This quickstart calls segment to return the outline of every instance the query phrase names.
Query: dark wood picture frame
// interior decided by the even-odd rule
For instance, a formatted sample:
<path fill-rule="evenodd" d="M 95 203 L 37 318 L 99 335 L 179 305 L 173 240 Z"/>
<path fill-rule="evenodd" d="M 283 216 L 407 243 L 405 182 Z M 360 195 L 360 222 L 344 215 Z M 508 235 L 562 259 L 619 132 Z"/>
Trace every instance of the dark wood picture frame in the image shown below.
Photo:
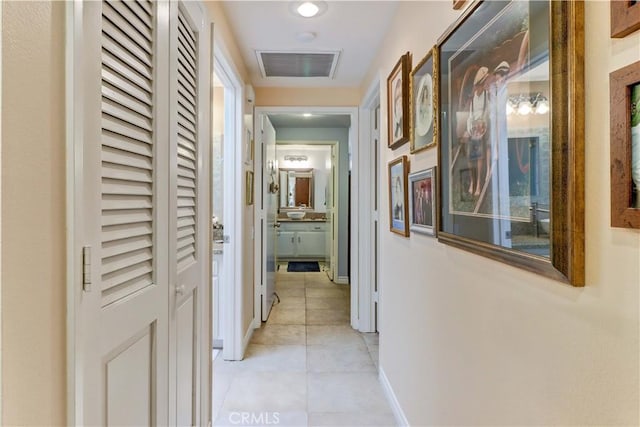
<path fill-rule="evenodd" d="M 629 0 L 610 0 L 611 36 L 613 38 L 622 38 L 640 29 L 640 1 L 636 1 L 633 5 Z"/>
<path fill-rule="evenodd" d="M 438 103 L 438 59 L 436 46 L 434 46 L 415 67 L 410 74 L 410 91 L 411 96 L 410 109 L 410 152 L 413 154 L 426 149 L 431 148 L 436 146 L 438 138 L 438 118 L 439 114 Z M 426 99 L 426 110 L 431 116 L 427 124 L 421 122 L 420 118 L 424 119 L 424 116 L 420 114 L 425 108 L 422 104 Z M 427 99 L 422 95 L 427 94 Z"/>
<path fill-rule="evenodd" d="M 640 60 L 611 73 L 610 78 L 610 136 L 611 210 L 611 227 L 640 228 L 640 208 L 632 207 L 633 192 L 632 155 L 631 90 L 633 86 L 640 85 Z"/>
<path fill-rule="evenodd" d="M 392 149 L 396 149 L 408 141 L 410 137 L 410 98 L 409 83 L 411 64 L 411 55 L 408 51 L 398 61 L 394 67 L 387 80 L 387 109 L 388 147 Z M 399 108 L 399 112 L 395 110 Z"/>
<path fill-rule="evenodd" d="M 549 89 L 551 93 L 549 139 L 550 165 L 549 256 L 542 256 L 494 243 L 488 243 L 459 233 L 455 217 L 449 211 L 443 200 L 444 186 L 451 167 L 448 146 L 452 137 L 452 119 L 448 98 L 444 100 L 443 95 L 449 93 L 448 81 L 449 75 L 445 71 L 451 52 L 443 53 L 443 44 L 455 39 L 454 45 L 470 38 L 472 34 L 456 33 L 466 22 L 473 28 L 481 27 L 496 15 L 488 9 L 501 6 L 497 3 L 476 0 L 438 41 L 440 64 L 440 141 L 438 145 L 439 167 L 438 190 L 438 240 L 443 243 L 521 268 L 573 286 L 585 286 L 584 227 L 584 1 L 548 1 L 548 27 Z M 539 32 L 535 37 L 544 37 Z"/>
<path fill-rule="evenodd" d="M 408 196 L 408 176 L 409 164 L 407 156 L 404 155 L 388 163 L 389 212 L 390 231 L 405 237 L 409 237 Z"/>

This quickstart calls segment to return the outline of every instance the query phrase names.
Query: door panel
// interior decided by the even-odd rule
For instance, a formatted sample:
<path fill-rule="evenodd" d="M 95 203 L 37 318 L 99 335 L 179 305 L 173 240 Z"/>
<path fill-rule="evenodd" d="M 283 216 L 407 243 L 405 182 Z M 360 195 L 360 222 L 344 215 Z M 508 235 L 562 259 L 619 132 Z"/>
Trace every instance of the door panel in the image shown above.
<path fill-rule="evenodd" d="M 153 424 L 151 417 L 152 411 L 150 396 L 157 392 L 155 385 L 152 380 L 153 374 L 153 350 L 154 344 L 153 324 L 135 336 L 108 358 L 106 365 L 107 413 L 107 425 L 136 425 L 141 426 Z"/>
<path fill-rule="evenodd" d="M 77 172 L 82 190 L 81 197 L 80 230 L 82 245 L 88 248 L 85 253 L 85 284 L 78 287 L 76 319 L 77 330 L 78 394 L 77 425 L 151 425 L 167 423 L 168 359 L 166 349 L 168 345 L 168 276 L 166 267 L 167 211 L 166 199 L 167 131 L 160 126 L 168 120 L 166 112 L 167 93 L 160 84 L 168 73 L 167 43 L 168 5 L 164 2 L 128 1 L 124 2 L 87 2 L 82 4 L 83 35 L 81 56 L 82 129 L 81 143 L 82 163 Z"/>
<path fill-rule="evenodd" d="M 171 321 L 170 342 L 170 398 L 172 403 L 169 413 L 170 423 L 182 426 L 207 424 L 201 421 L 201 404 L 207 405 L 205 395 L 202 390 L 207 388 L 210 344 L 209 334 L 210 292 L 210 228 L 208 164 L 208 117 L 209 69 L 206 59 L 209 53 L 209 34 L 201 3 L 171 2 L 170 115 L 170 172 L 169 219 L 171 231 L 169 260 L 170 266 L 170 317 Z"/>
<path fill-rule="evenodd" d="M 267 320 L 275 298 L 276 245 L 276 236 L 275 227 L 277 215 L 277 193 L 271 190 L 273 185 L 277 185 L 277 175 L 275 166 L 276 156 L 275 143 L 276 145 L 276 137 L 275 130 L 267 117 L 263 116 L 262 132 L 264 153 L 263 162 L 264 175 L 263 180 L 266 188 L 264 189 L 265 199 L 264 210 L 265 208 L 264 253 L 264 281 L 262 285 L 262 322 Z"/>

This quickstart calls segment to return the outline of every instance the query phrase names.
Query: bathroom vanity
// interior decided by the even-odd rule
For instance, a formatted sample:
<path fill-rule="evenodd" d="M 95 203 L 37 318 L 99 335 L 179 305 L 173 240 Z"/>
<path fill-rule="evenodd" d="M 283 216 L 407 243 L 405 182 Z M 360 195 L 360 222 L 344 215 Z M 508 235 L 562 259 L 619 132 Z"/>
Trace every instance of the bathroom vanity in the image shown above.
<path fill-rule="evenodd" d="M 322 219 L 305 219 L 299 220 L 279 219 L 279 227 L 277 233 L 277 250 L 276 255 L 279 260 L 324 260 L 328 257 L 327 236 L 328 229 L 326 220 Z"/>

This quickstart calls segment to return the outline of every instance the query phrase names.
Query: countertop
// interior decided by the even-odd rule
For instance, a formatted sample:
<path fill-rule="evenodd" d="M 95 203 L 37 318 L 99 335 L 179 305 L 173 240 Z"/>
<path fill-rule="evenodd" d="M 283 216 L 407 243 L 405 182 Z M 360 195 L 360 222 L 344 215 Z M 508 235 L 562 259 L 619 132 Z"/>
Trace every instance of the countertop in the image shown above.
<path fill-rule="evenodd" d="M 305 219 L 307 218 L 299 219 L 283 218 L 279 218 L 278 217 L 277 222 L 310 222 L 327 222 L 327 220 L 325 219 Z"/>

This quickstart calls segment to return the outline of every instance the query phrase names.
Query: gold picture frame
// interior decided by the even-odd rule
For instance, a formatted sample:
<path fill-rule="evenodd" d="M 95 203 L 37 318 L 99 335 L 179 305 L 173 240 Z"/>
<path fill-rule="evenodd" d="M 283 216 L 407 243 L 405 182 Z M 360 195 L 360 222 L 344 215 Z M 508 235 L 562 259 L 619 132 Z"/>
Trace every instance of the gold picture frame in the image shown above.
<path fill-rule="evenodd" d="M 409 83 L 411 64 L 411 55 L 408 51 L 397 62 L 387 80 L 387 122 L 388 148 L 395 149 L 401 146 L 410 139 L 410 98 Z"/>
<path fill-rule="evenodd" d="M 438 63 L 437 48 L 435 45 L 416 66 L 410 74 L 410 91 L 411 96 L 410 109 L 410 151 L 412 154 L 436 146 L 438 138 L 438 117 L 439 113 L 438 104 Z"/>
<path fill-rule="evenodd" d="M 584 1 L 546 1 L 496 2 L 476 0 L 438 41 L 440 89 L 440 140 L 438 146 L 438 241 L 575 286 L 585 286 L 584 216 Z M 483 101 L 502 110 L 498 116 L 536 113 L 537 103 L 545 100 L 544 125 L 533 127 L 528 119 L 523 119 L 517 135 L 513 135 L 509 122 L 503 118 L 494 126 L 492 115 L 482 118 L 477 113 L 484 112 Z M 501 97 L 482 97 L 482 91 L 508 87 Z M 528 90 L 540 83 L 549 96 L 539 93 L 532 95 Z M 531 73 L 535 69 L 548 77 L 542 80 Z M 524 183 L 526 193 L 521 196 L 518 182 Z M 538 173 L 533 174 L 534 158 Z M 481 143 L 474 148 L 474 140 Z"/>

